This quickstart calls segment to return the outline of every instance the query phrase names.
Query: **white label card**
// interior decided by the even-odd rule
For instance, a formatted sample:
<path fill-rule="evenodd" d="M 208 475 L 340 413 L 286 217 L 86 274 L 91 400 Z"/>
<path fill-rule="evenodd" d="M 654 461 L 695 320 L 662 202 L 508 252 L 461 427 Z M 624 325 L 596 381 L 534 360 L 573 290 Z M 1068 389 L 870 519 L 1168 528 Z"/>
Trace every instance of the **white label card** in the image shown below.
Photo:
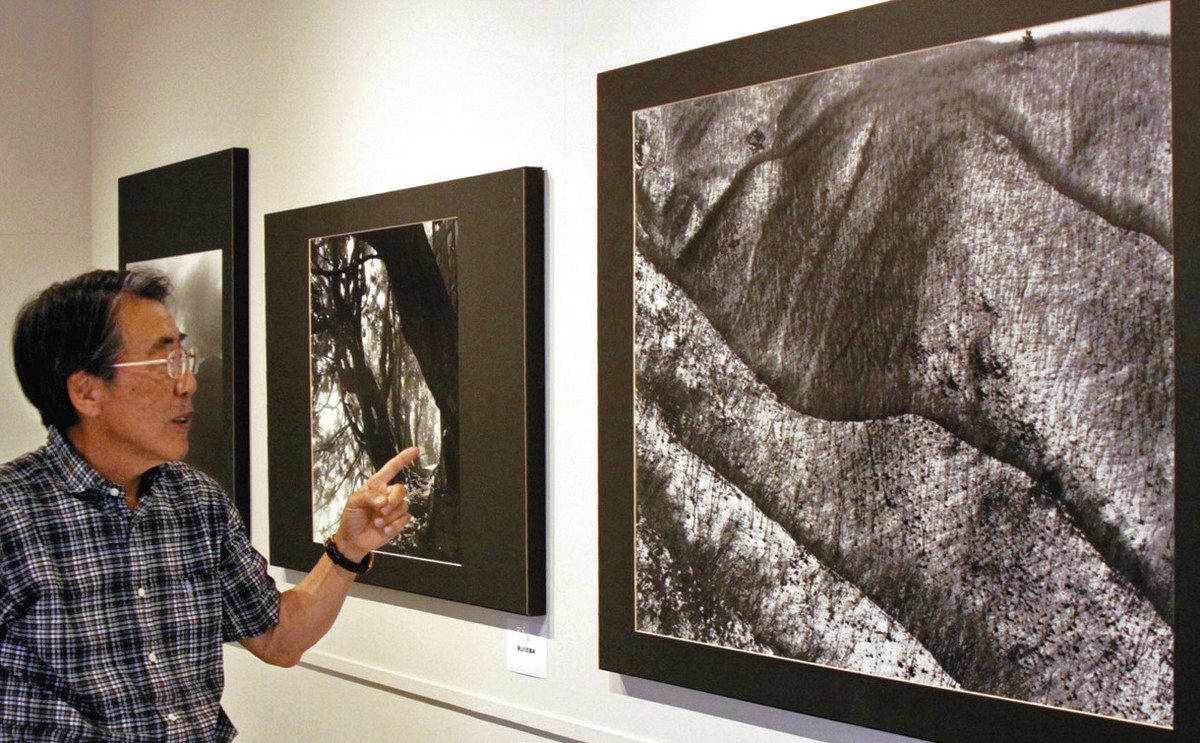
<path fill-rule="evenodd" d="M 509 620 L 509 628 L 507 632 L 507 667 L 509 671 L 539 678 L 547 678 L 547 642 L 545 637 L 540 634 L 543 630 L 544 621 L 525 618 Z"/>

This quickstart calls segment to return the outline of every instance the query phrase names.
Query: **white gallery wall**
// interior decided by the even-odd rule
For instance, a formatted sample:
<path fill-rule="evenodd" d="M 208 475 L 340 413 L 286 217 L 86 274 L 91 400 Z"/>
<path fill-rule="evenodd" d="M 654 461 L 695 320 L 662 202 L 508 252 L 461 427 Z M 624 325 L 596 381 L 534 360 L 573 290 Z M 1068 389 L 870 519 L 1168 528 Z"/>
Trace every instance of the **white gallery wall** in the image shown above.
<path fill-rule="evenodd" d="M 0 166 L 0 248 L 14 272 L 0 275 L 0 315 L 6 341 L 20 293 L 88 267 L 116 267 L 118 177 L 232 146 L 250 150 L 251 403 L 253 540 L 265 553 L 268 542 L 268 496 L 263 214 L 525 165 L 546 169 L 548 617 L 533 624 L 548 640 L 548 680 L 519 676 L 505 670 L 505 634 L 513 615 L 369 586 L 356 586 L 337 624 L 297 669 L 269 669 L 235 646 L 226 651 L 226 708 L 247 741 L 523 740 L 528 739 L 747 741 L 805 738 L 823 741 L 894 741 L 899 737 L 600 671 L 597 664 L 596 265 L 595 77 L 602 71 L 868 4 L 868 0 L 755 1 L 673 0 L 633 3 L 616 0 L 344 0 L 311 1 L 157 0 L 40 3 L 33 0 L 0 0 L 6 136 Z M 21 421 L 0 436 L 5 457 L 38 445 L 43 433 L 6 376 L 0 378 L 6 420 Z M 55 245 L 54 259 L 33 261 L 31 234 Z M 57 107 L 34 122 L 21 117 L 22 111 L 44 105 Z M 282 588 L 299 580 L 301 573 L 272 569 Z M 33 81 L 18 90 L 7 86 L 25 74 Z M 61 75 L 66 90 L 50 90 Z"/>
<path fill-rule="evenodd" d="M 46 434 L 34 409 L 25 401 L 13 370 L 11 347 L 12 320 L 21 305 L 36 288 L 90 267 L 90 32 L 89 7 L 84 1 L 47 3 L 40 0 L 0 0 L 0 241 L 0 387 L 0 461 L 5 461 L 43 442 Z"/>

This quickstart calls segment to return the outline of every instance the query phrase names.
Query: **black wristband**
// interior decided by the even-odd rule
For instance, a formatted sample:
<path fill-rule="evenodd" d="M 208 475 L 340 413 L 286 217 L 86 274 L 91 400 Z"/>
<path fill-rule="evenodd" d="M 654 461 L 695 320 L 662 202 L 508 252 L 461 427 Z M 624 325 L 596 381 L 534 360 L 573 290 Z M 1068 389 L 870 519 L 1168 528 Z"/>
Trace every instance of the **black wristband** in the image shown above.
<path fill-rule="evenodd" d="M 364 574 L 370 570 L 373 566 L 375 557 L 373 552 L 367 554 L 361 562 L 354 562 L 342 554 L 338 548 L 332 536 L 325 541 L 324 546 L 325 552 L 334 564 L 346 570 L 359 575 Z"/>

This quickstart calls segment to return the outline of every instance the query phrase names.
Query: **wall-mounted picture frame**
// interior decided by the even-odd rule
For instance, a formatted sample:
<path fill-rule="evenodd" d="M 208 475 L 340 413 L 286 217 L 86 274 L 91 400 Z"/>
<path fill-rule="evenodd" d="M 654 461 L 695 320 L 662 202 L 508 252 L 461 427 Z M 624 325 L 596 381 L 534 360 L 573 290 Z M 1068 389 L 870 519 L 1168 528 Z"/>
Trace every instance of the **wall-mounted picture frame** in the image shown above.
<path fill-rule="evenodd" d="M 402 474 L 414 519 L 396 539 L 376 552 L 375 568 L 360 580 L 378 585 L 526 615 L 545 612 L 544 431 L 543 170 L 527 167 L 270 214 L 265 216 L 271 563 L 308 571 L 321 553 L 321 541 L 335 530 L 346 497 L 395 452 L 416 444 L 422 457 Z"/>
<path fill-rule="evenodd" d="M 1197 554 L 1195 387 L 1197 372 L 1197 207 L 1197 6 L 1192 3 L 1067 0 L 1058 3 L 897 0 L 604 73 L 598 76 L 600 668 L 892 732 L 938 740 L 1189 740 L 1197 735 L 1196 580 L 1186 568 Z"/>
<path fill-rule="evenodd" d="M 165 273 L 174 286 L 168 303 L 178 324 L 198 353 L 197 388 L 194 398 L 195 416 L 186 460 L 211 476 L 228 492 L 248 530 L 250 524 L 248 330 L 248 149 L 233 148 L 118 178 L 118 256 L 120 269 L 147 268 Z"/>

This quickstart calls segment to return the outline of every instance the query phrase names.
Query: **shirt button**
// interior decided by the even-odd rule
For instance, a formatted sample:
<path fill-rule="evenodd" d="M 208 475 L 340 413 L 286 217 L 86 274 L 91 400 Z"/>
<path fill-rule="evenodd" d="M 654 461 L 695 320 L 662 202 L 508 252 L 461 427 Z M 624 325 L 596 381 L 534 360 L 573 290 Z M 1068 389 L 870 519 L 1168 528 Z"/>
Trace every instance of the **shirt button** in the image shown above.
<path fill-rule="evenodd" d="M 150 651 L 147 657 L 151 663 L 158 663 L 158 657 L 155 651 Z"/>
<path fill-rule="evenodd" d="M 141 598 L 145 598 L 147 594 L 146 588 L 140 586 L 137 590 L 137 595 Z"/>
<path fill-rule="evenodd" d="M 179 717 L 176 713 L 172 712 L 165 716 L 166 720 L 170 722 L 178 722 Z"/>
<path fill-rule="evenodd" d="M 109 493 L 111 496 L 115 496 L 119 495 L 120 490 L 114 487 L 109 489 Z"/>

